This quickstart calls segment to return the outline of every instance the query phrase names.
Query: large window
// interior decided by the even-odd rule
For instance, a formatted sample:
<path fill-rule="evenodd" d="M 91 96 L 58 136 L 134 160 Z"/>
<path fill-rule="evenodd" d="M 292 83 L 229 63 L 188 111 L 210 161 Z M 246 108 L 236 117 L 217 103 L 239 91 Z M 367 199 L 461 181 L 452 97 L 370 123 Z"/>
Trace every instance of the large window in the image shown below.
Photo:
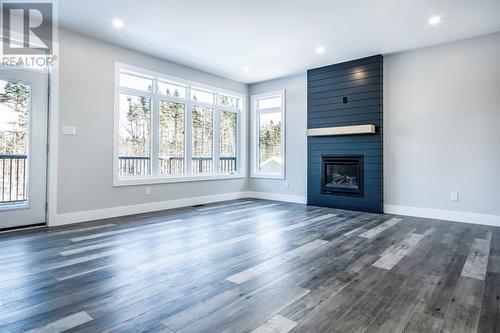
<path fill-rule="evenodd" d="M 276 178 L 280 179 L 284 178 L 285 152 L 284 131 L 285 118 L 284 91 L 268 93 L 252 96 L 252 144 L 253 148 L 252 161 L 252 176 L 257 177 Z"/>
<path fill-rule="evenodd" d="M 243 147 L 244 131 L 242 124 L 244 108 L 244 95 L 198 84 L 121 64 L 116 64 L 116 106 L 115 126 L 116 130 L 115 145 L 115 185 L 142 184 L 164 182 L 230 178 L 244 175 Z"/>

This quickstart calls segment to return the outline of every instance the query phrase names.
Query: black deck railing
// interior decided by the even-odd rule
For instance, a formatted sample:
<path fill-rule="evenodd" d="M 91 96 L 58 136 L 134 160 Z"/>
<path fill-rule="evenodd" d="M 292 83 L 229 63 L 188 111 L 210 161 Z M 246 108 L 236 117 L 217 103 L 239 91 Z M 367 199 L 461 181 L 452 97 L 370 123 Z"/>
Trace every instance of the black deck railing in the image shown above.
<path fill-rule="evenodd" d="M 27 166 L 27 155 L 21 154 L 0 154 L 0 205 L 20 203 L 27 200 L 27 177 L 28 173 Z M 144 175 L 149 173 L 151 165 L 149 157 L 131 156 L 119 156 L 120 175 Z M 162 174 L 182 174 L 184 169 L 184 157 L 169 157 L 160 159 L 159 167 Z M 213 159 L 210 157 L 192 157 L 192 173 L 204 173 L 213 171 Z M 232 172 L 236 171 L 236 157 L 220 157 L 220 164 L 221 172 Z"/>
<path fill-rule="evenodd" d="M 11 204 L 26 201 L 27 197 L 27 155 L 19 154 L 0 154 L 0 205 Z"/>
<path fill-rule="evenodd" d="M 124 176 L 141 175 L 145 175 L 150 173 L 151 164 L 149 157 L 133 156 L 119 156 L 119 163 L 120 175 Z M 184 157 L 162 157 L 159 164 L 160 174 L 182 174 L 184 170 Z M 204 173 L 213 171 L 213 161 L 212 157 L 192 157 L 192 173 Z M 236 157 L 220 157 L 220 162 L 221 172 L 232 172 L 236 171 Z"/>

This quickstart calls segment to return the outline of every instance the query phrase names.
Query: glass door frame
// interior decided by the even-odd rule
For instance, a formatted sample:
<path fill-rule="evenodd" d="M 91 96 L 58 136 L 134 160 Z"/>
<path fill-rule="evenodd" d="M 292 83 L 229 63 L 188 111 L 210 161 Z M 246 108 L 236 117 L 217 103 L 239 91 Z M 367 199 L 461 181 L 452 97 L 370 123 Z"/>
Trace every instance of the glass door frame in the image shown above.
<path fill-rule="evenodd" d="M 28 134 L 26 156 L 27 170 L 26 181 L 26 205 L 13 205 L 0 208 L 0 229 L 7 229 L 25 226 L 45 224 L 47 220 L 47 172 L 48 160 L 47 156 L 48 124 L 49 76 L 48 71 L 44 71 L 25 68 L 0 68 L 0 80 L 8 80 L 22 82 L 30 85 L 29 108 L 28 123 L 27 128 Z"/>

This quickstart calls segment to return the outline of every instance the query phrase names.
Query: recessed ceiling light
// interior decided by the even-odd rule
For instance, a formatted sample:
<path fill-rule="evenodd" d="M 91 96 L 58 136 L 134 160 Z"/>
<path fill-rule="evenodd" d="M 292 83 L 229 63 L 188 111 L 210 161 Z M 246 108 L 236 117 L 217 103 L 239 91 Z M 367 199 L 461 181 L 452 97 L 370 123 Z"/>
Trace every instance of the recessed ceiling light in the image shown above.
<path fill-rule="evenodd" d="M 431 16 L 428 20 L 428 24 L 432 26 L 435 25 L 439 24 L 441 21 L 441 16 Z"/>
<path fill-rule="evenodd" d="M 322 54 L 325 53 L 326 50 L 324 46 L 318 46 L 316 49 L 316 53 L 318 54 Z"/>
<path fill-rule="evenodd" d="M 245 72 L 249 72 L 250 71 L 250 67 L 249 66 L 245 66 L 241 69 Z"/>
<path fill-rule="evenodd" d="M 120 29 L 124 27 L 124 23 L 123 20 L 119 19 L 120 18 L 117 18 L 113 19 L 112 23 L 114 27 Z"/>

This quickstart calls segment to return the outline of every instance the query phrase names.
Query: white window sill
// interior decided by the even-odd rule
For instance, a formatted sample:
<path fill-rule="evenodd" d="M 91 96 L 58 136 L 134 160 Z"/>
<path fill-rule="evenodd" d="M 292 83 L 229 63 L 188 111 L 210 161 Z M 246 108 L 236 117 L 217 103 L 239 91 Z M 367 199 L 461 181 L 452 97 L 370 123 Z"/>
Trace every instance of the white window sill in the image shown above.
<path fill-rule="evenodd" d="M 249 177 L 259 179 L 270 179 L 283 180 L 285 179 L 284 175 L 278 174 L 253 174 Z"/>
<path fill-rule="evenodd" d="M 138 176 L 122 177 L 117 180 L 115 179 L 112 186 L 118 187 L 122 186 L 145 185 L 155 184 L 174 183 L 188 182 L 205 181 L 216 180 L 235 179 L 239 179 L 246 178 L 246 176 L 239 173 L 233 174 L 206 174 L 183 176 L 170 176 L 142 177 Z"/>

